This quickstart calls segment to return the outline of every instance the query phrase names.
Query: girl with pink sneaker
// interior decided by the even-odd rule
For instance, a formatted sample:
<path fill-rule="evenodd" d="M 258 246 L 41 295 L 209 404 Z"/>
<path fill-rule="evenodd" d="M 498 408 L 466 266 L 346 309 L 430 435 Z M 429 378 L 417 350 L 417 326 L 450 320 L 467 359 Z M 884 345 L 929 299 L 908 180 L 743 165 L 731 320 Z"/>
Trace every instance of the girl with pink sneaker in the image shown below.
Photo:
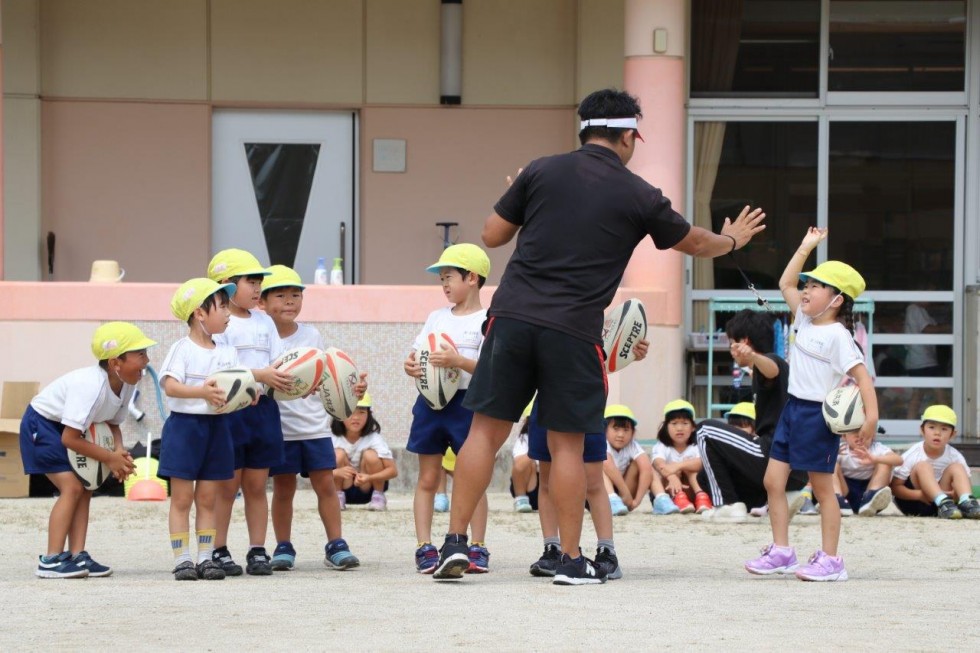
<path fill-rule="evenodd" d="M 334 439 L 336 466 L 333 472 L 342 511 L 349 504 L 367 504 L 367 510 L 382 511 L 387 510 L 387 500 L 385 494 L 389 481 L 397 476 L 398 471 L 390 448 L 380 433 L 380 426 L 373 414 L 370 394 L 366 392 L 359 401 L 353 414 L 346 420 L 331 419 L 331 429 Z"/>
<path fill-rule="evenodd" d="M 780 277 L 779 287 L 789 308 L 795 315 L 793 327 L 795 339 L 789 359 L 788 398 L 777 426 L 764 481 L 774 542 L 765 547 L 761 556 L 745 563 L 746 571 L 761 575 L 794 573 L 803 581 L 846 581 L 848 577 L 843 561 L 837 554 L 842 516 L 838 510 L 824 510 L 820 512 L 822 543 L 806 564 L 801 567 L 788 538 L 789 513 L 785 487 L 791 470 L 807 471 L 815 498 L 824 506 L 835 506 L 834 474 L 840 440 L 825 424 L 821 407 L 827 394 L 849 377 L 857 383 L 864 404 L 865 420 L 859 432 L 864 442 L 871 443 L 876 433 L 878 418 L 877 399 L 864 357 L 853 336 L 853 301 L 865 290 L 865 281 L 853 267 L 839 261 L 826 261 L 810 272 L 802 273 L 803 265 L 811 253 L 827 235 L 827 229 L 811 227 Z"/>
<path fill-rule="evenodd" d="M 679 513 L 686 514 L 696 511 L 700 514 L 713 507 L 709 496 L 700 486 L 697 477 L 703 467 L 696 441 L 695 409 L 692 404 L 681 398 L 668 403 L 664 409 L 664 420 L 658 432 L 658 442 L 653 446 L 651 456 L 654 470 L 651 486 L 653 494 L 653 514 L 660 515 Z"/>

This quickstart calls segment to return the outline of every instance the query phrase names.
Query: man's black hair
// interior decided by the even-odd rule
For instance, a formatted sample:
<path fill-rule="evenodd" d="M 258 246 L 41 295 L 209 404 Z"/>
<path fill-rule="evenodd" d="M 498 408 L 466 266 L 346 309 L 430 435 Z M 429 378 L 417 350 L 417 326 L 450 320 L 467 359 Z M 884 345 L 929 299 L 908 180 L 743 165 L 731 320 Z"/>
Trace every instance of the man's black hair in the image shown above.
<path fill-rule="evenodd" d="M 774 352 L 774 329 L 773 325 L 774 319 L 766 313 L 749 309 L 743 309 L 732 316 L 726 323 L 726 333 L 732 342 L 747 338 L 750 345 L 756 352 L 764 354 Z"/>
<path fill-rule="evenodd" d="M 578 115 L 583 120 L 595 118 L 619 118 L 642 117 L 638 99 L 625 91 L 620 91 L 613 88 L 609 88 L 593 92 L 583 99 L 578 108 Z M 589 140 L 597 138 L 615 143 L 625 129 L 600 126 L 589 126 L 579 132 L 580 143 L 584 144 Z"/>

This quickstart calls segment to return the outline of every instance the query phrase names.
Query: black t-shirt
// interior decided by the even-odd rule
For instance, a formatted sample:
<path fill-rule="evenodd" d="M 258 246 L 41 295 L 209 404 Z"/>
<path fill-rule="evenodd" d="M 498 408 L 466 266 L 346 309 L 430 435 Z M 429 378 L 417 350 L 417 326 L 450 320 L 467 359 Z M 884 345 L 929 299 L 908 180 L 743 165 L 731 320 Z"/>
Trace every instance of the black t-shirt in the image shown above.
<path fill-rule="evenodd" d="M 788 384 L 789 368 L 786 361 L 774 353 L 769 353 L 764 355 L 778 365 L 779 374 L 771 380 L 767 378 L 755 367 L 752 377 L 752 388 L 755 395 L 756 421 L 756 433 L 762 441 L 767 454 L 779 419 L 783 408 L 788 398 Z"/>
<path fill-rule="evenodd" d="M 520 226 L 515 249 L 488 310 L 488 315 L 508 317 L 551 328 L 599 344 L 604 310 L 611 301 L 635 247 L 649 234 L 658 249 L 670 249 L 687 235 L 691 225 L 673 209 L 661 191 L 627 169 L 613 150 L 599 145 L 588 144 L 573 152 L 534 160 L 521 173 L 493 209 L 504 220 Z"/>

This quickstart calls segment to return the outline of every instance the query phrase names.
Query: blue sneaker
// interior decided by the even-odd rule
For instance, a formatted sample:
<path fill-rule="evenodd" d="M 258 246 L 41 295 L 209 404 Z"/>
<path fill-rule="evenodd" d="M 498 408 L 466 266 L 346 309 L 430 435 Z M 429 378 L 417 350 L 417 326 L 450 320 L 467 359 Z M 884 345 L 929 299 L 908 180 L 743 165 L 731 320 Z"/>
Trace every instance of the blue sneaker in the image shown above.
<path fill-rule="evenodd" d="M 489 570 L 489 560 L 490 554 L 487 548 L 477 545 L 470 545 L 468 552 L 469 567 L 463 573 L 487 573 Z"/>
<path fill-rule="evenodd" d="M 620 516 L 628 514 L 629 510 L 628 508 L 622 500 L 617 494 L 609 495 L 610 504 L 613 516 Z"/>
<path fill-rule="evenodd" d="M 46 560 L 46 556 L 39 556 L 39 563 L 34 575 L 40 578 L 85 578 L 90 574 L 89 570 L 78 565 L 74 560 L 70 552 L 65 551 Z"/>
<path fill-rule="evenodd" d="M 273 571 L 287 571 L 293 568 L 295 563 L 296 552 L 290 541 L 278 543 L 275 550 L 270 564 Z"/>
<path fill-rule="evenodd" d="M 329 568 L 341 570 L 346 570 L 358 567 L 360 563 L 358 558 L 351 552 L 348 545 L 344 539 L 339 538 L 330 542 L 325 545 L 325 554 L 324 565 Z"/>
<path fill-rule="evenodd" d="M 434 512 L 444 513 L 449 511 L 449 498 L 447 494 L 441 493 L 437 493 L 434 498 Z"/>
<path fill-rule="evenodd" d="M 439 559 L 439 553 L 432 543 L 426 543 L 417 549 L 415 553 L 415 560 L 418 572 L 424 574 L 432 574 L 438 565 Z"/>
<path fill-rule="evenodd" d="M 87 551 L 83 550 L 74 556 L 73 562 L 81 568 L 88 570 L 90 577 L 109 577 L 112 573 L 112 569 L 93 560 Z"/>
<path fill-rule="evenodd" d="M 679 509 L 667 494 L 662 494 L 654 498 L 653 507 L 653 514 L 658 515 L 667 515 L 679 513 Z"/>

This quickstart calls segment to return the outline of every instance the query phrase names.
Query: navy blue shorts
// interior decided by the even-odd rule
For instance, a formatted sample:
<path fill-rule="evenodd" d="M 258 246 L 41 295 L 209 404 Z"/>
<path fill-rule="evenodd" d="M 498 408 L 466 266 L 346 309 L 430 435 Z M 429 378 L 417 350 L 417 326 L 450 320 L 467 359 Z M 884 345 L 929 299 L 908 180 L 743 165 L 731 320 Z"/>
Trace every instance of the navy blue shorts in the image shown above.
<path fill-rule="evenodd" d="M 37 413 L 29 404 L 21 421 L 19 438 L 22 461 L 25 474 L 45 474 L 71 471 L 67 449 L 62 443 L 63 424 L 48 419 Z"/>
<path fill-rule="evenodd" d="M 847 492 L 846 499 L 856 513 L 859 511 L 862 499 L 864 494 L 867 490 L 871 479 L 857 479 L 844 476 L 847 486 Z"/>
<path fill-rule="evenodd" d="M 829 430 L 823 417 L 822 402 L 803 400 L 790 396 L 780 415 L 770 451 L 770 458 L 789 464 L 793 470 L 822 473 L 834 473 L 840 442 L 840 437 Z"/>
<path fill-rule="evenodd" d="M 331 436 L 321 438 L 284 442 L 284 460 L 283 464 L 270 468 L 269 476 L 284 474 L 294 475 L 298 473 L 307 478 L 310 471 L 332 470 L 336 468 L 336 456 Z"/>
<path fill-rule="evenodd" d="M 936 516 L 938 513 L 938 509 L 934 502 L 927 503 L 917 500 L 901 499 L 895 496 L 894 500 L 896 505 L 904 515 L 911 516 Z M 905 488 L 916 489 L 909 477 L 904 484 Z"/>
<path fill-rule="evenodd" d="M 373 490 L 364 491 L 355 485 L 343 490 L 346 499 L 346 503 L 351 504 L 366 504 L 370 502 L 373 492 Z M 388 481 L 386 481 L 383 490 L 387 492 L 389 485 Z"/>
<path fill-rule="evenodd" d="M 446 406 L 440 410 L 432 410 L 419 395 L 412 410 L 413 418 L 406 450 L 421 455 L 443 455 L 449 446 L 457 455 L 468 435 L 473 416 L 473 412 L 462 406 L 467 390 L 459 390 Z"/>
<path fill-rule="evenodd" d="M 578 433 L 604 432 L 605 427 L 603 415 L 608 391 L 604 356 L 601 346 L 549 328 L 510 318 L 492 317 L 485 324 L 485 339 L 470 387 L 466 407 L 471 410 L 497 419 L 516 422 L 537 390 L 536 404 L 540 405 L 540 423 L 546 428 L 559 432 Z"/>
<path fill-rule="evenodd" d="M 538 406 L 535 400 L 528 424 L 528 456 L 533 460 L 550 463 L 552 461 L 547 441 L 547 430 L 539 425 L 537 419 Z M 607 456 L 607 441 L 604 433 L 586 433 L 585 437 L 583 459 L 584 463 L 600 462 L 605 461 Z M 574 437 L 569 434 L 562 437 Z"/>
<path fill-rule="evenodd" d="M 283 438 L 278 402 L 263 394 L 257 404 L 229 414 L 227 417 L 234 444 L 234 462 L 236 470 L 241 468 L 260 469 L 275 467 L 283 463 Z"/>
<path fill-rule="evenodd" d="M 215 481 L 228 480 L 234 477 L 234 449 L 227 415 L 205 415 L 171 412 L 162 428 L 158 474 L 163 479 L 175 478 L 187 480 L 206 480 Z"/>

